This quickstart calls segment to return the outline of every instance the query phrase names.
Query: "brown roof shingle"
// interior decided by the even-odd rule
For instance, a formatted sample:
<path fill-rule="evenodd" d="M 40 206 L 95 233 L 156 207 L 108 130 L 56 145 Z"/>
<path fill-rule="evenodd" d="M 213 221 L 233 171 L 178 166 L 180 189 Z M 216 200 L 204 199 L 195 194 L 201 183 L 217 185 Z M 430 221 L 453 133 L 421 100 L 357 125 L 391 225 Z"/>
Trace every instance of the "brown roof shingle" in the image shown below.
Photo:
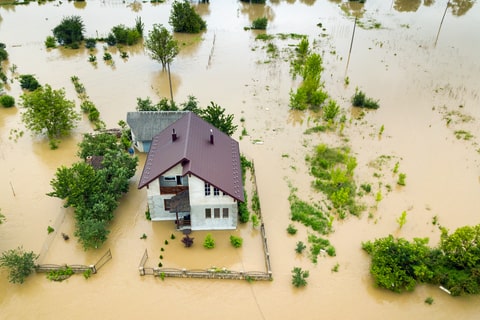
<path fill-rule="evenodd" d="M 192 174 L 216 187 L 239 201 L 244 201 L 242 177 L 239 148 L 238 142 L 216 128 L 193 113 L 189 112 L 154 137 L 147 157 L 138 188 L 142 188 L 167 171 L 178 164 L 182 164 L 183 170 L 182 175 Z M 172 138 L 173 129 L 176 134 L 176 139 Z M 213 143 L 210 142 L 213 136 Z"/>

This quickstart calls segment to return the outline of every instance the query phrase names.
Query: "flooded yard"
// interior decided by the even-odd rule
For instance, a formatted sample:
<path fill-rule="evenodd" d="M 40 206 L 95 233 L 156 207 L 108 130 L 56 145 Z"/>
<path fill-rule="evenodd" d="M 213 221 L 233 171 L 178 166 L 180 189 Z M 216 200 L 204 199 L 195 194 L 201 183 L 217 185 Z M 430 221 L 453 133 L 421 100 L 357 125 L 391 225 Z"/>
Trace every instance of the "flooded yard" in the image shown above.
<path fill-rule="evenodd" d="M 146 191 L 136 189 L 145 159 L 141 153 L 137 173 L 132 179 L 129 193 L 123 196 L 110 228 L 109 240 L 98 250 L 84 251 L 74 236 L 73 212 L 58 199 L 46 196 L 57 168 L 77 162 L 77 145 L 84 133 L 93 131 L 86 117 L 57 150 L 50 150 L 45 139 L 30 136 L 21 121 L 20 84 L 15 78 L 4 91 L 16 98 L 17 108 L 0 109 L 0 209 L 7 219 L 0 227 L 0 252 L 21 246 L 40 254 L 40 263 L 93 264 L 110 248 L 113 258 L 87 281 L 80 274 L 60 283 L 47 280 L 44 274 L 34 274 L 22 285 L 9 284 L 6 270 L 0 270 L 0 319 L 84 319 L 88 318 L 125 319 L 140 317 L 227 319 L 477 319 L 480 312 L 480 297 L 452 297 L 434 286 L 420 285 L 412 293 L 396 294 L 375 287 L 369 272 L 370 258 L 361 248 L 361 243 L 391 234 L 403 238 L 429 237 L 431 247 L 437 244 L 440 233 L 432 218 L 451 231 L 461 226 L 479 224 L 480 158 L 480 78 L 479 5 L 474 1 L 423 1 L 400 0 L 392 1 L 369 0 L 365 3 L 317 0 L 289 1 L 271 0 L 262 6 L 231 0 L 211 0 L 209 4 L 192 3 L 207 24 L 207 31 L 196 35 L 175 35 L 180 44 L 180 52 L 171 65 L 174 99 L 180 104 L 193 94 L 203 107 L 213 101 L 232 113 L 239 128 L 233 137 L 239 141 L 241 152 L 254 161 L 263 217 L 267 234 L 274 281 L 268 282 L 159 278 L 139 276 L 138 265 L 146 248 L 149 254 L 148 266 L 182 267 L 195 268 L 223 267 L 233 270 L 263 270 L 264 263 L 259 232 L 249 223 L 232 232 L 213 232 L 219 246 L 209 252 L 201 246 L 205 232 L 194 232 L 194 251 L 180 245 L 181 234 L 169 223 L 153 223 L 145 219 Z M 11 66 L 17 66 L 16 74 L 34 74 L 40 83 L 66 89 L 66 97 L 80 103 L 69 77 L 77 75 L 109 128 L 135 110 L 137 98 L 151 97 L 154 102 L 170 96 L 168 76 L 159 63 L 149 58 L 141 44 L 123 49 L 130 55 L 126 60 L 112 47 L 113 65 L 102 61 L 103 44 L 96 44 L 97 66 L 88 63 L 89 50 L 45 49 L 44 41 L 64 16 L 80 15 L 85 23 L 87 37 L 106 36 L 114 25 L 134 26 L 136 16 L 142 18 L 147 33 L 155 22 L 167 26 L 172 1 L 157 3 L 107 0 L 79 2 L 65 1 L 0 6 L 0 42 L 5 43 L 10 58 L 2 68 L 11 80 Z M 308 229 L 297 223 L 298 233 L 293 237 L 285 231 L 291 222 L 288 198 L 292 185 L 300 198 L 315 204 L 325 198 L 314 190 L 305 157 L 320 143 L 349 146 L 358 163 L 355 173 L 356 182 L 393 187 L 378 204 L 371 195 L 359 199 L 367 206 L 362 215 L 334 221 L 329 241 L 336 247 L 336 257 L 320 257 L 316 265 L 305 255 L 294 253 L 297 241 L 307 242 Z M 280 34 L 305 34 L 323 59 L 322 80 L 328 93 L 338 102 L 347 118 L 342 134 L 331 132 L 305 134 L 305 130 L 313 126 L 319 114 L 289 110 L 289 92 L 297 88 L 301 79 L 291 79 L 289 59 L 297 40 Z M 255 18 L 268 17 L 267 33 L 275 36 L 271 43 L 278 49 L 277 56 L 267 52 L 266 42 L 254 39 L 261 31 L 245 30 Z M 350 100 L 357 87 L 380 103 L 380 109 L 363 112 L 352 108 Z M 310 271 L 307 287 L 298 290 L 291 285 L 291 271 L 296 265 Z M 397 177 L 390 172 L 396 163 L 407 176 L 405 187 L 396 186 Z M 231 233 L 244 237 L 244 247 L 237 250 L 227 242 Z M 400 230 L 396 219 L 406 210 L 408 220 Z M 471 138 L 467 140 L 455 136 L 458 131 L 470 132 Z M 379 167 L 373 164 L 383 155 L 390 159 Z M 72 235 L 69 241 L 62 240 L 61 232 Z M 47 226 L 53 226 L 57 232 L 47 235 Z M 427 296 L 435 300 L 431 306 L 424 302 Z M 249 135 L 239 138 L 243 126 Z M 22 138 L 14 130 L 24 131 Z M 338 272 L 331 271 L 338 264 Z"/>

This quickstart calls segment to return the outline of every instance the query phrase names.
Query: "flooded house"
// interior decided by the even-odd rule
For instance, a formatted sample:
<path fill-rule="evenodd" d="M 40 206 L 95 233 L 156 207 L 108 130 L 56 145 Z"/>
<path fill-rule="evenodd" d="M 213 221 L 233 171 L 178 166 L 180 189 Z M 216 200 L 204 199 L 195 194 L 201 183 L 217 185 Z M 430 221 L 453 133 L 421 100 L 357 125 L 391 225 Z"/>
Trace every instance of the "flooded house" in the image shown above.
<path fill-rule="evenodd" d="M 216 128 L 193 113 L 189 112 L 153 137 L 139 184 L 138 189 L 147 188 L 148 205 L 152 221 L 161 221 L 168 220 L 175 221 L 177 229 L 204 230 L 220 230 L 237 229 L 238 203 L 244 201 L 243 185 L 238 142 Z"/>

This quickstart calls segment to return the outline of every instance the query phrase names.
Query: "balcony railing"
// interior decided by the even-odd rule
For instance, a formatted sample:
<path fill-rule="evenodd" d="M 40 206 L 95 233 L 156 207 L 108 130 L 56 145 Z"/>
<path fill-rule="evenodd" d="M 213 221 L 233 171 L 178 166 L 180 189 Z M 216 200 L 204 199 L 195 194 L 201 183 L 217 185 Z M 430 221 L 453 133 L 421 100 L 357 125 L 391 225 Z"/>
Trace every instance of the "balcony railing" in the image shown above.
<path fill-rule="evenodd" d="M 185 190 L 188 190 L 188 186 L 160 186 L 160 194 L 177 194 Z"/>

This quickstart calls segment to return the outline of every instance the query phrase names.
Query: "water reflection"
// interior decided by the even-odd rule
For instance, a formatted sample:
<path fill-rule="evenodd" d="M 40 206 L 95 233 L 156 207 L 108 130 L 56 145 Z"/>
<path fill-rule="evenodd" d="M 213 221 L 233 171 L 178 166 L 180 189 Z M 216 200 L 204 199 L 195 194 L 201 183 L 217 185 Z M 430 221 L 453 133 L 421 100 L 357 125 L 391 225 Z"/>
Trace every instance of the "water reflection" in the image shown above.
<path fill-rule="evenodd" d="M 171 98 L 170 92 L 169 79 L 167 69 L 162 69 L 152 74 L 151 84 L 152 82 L 151 88 L 154 90 L 158 97 L 162 98 L 165 97 L 169 99 Z M 174 100 L 179 87 L 180 87 L 182 82 L 180 76 L 176 74 L 171 70 L 171 76 L 170 74 L 172 84 L 172 88 L 173 96 Z M 156 103 L 155 99 L 153 99 L 153 102 Z"/>
<path fill-rule="evenodd" d="M 270 6 L 258 4 L 252 4 L 241 2 L 241 7 L 240 12 L 243 14 L 248 16 L 250 22 L 251 21 L 262 17 L 266 17 L 269 21 L 273 20 L 275 16 L 274 12 L 271 8 Z"/>
<path fill-rule="evenodd" d="M 138 12 L 142 10 L 142 3 L 138 1 L 134 1 L 134 2 L 128 5 L 126 6 L 130 8 L 132 8 L 130 9 L 134 12 Z"/>
<path fill-rule="evenodd" d="M 344 11 L 347 15 L 352 16 L 359 18 L 362 18 L 365 12 L 364 4 L 356 1 L 348 1 L 342 3 L 341 6 L 342 11 Z"/>
<path fill-rule="evenodd" d="M 474 3 L 474 1 L 470 0 L 454 0 L 450 2 L 450 6 L 452 9 L 452 14 L 456 16 L 461 16 L 465 14 L 473 7 Z"/>
<path fill-rule="evenodd" d="M 73 4 L 76 9 L 85 9 L 87 4 L 87 1 L 74 1 L 74 3 Z"/>
<path fill-rule="evenodd" d="M 198 3 L 200 4 L 194 5 L 195 10 L 198 14 L 204 18 L 210 15 L 210 13 L 211 13 L 209 4 L 202 3 Z"/>
<path fill-rule="evenodd" d="M 421 0 L 395 0 L 394 5 L 394 9 L 399 12 L 416 12 L 420 6 L 422 2 Z"/>

